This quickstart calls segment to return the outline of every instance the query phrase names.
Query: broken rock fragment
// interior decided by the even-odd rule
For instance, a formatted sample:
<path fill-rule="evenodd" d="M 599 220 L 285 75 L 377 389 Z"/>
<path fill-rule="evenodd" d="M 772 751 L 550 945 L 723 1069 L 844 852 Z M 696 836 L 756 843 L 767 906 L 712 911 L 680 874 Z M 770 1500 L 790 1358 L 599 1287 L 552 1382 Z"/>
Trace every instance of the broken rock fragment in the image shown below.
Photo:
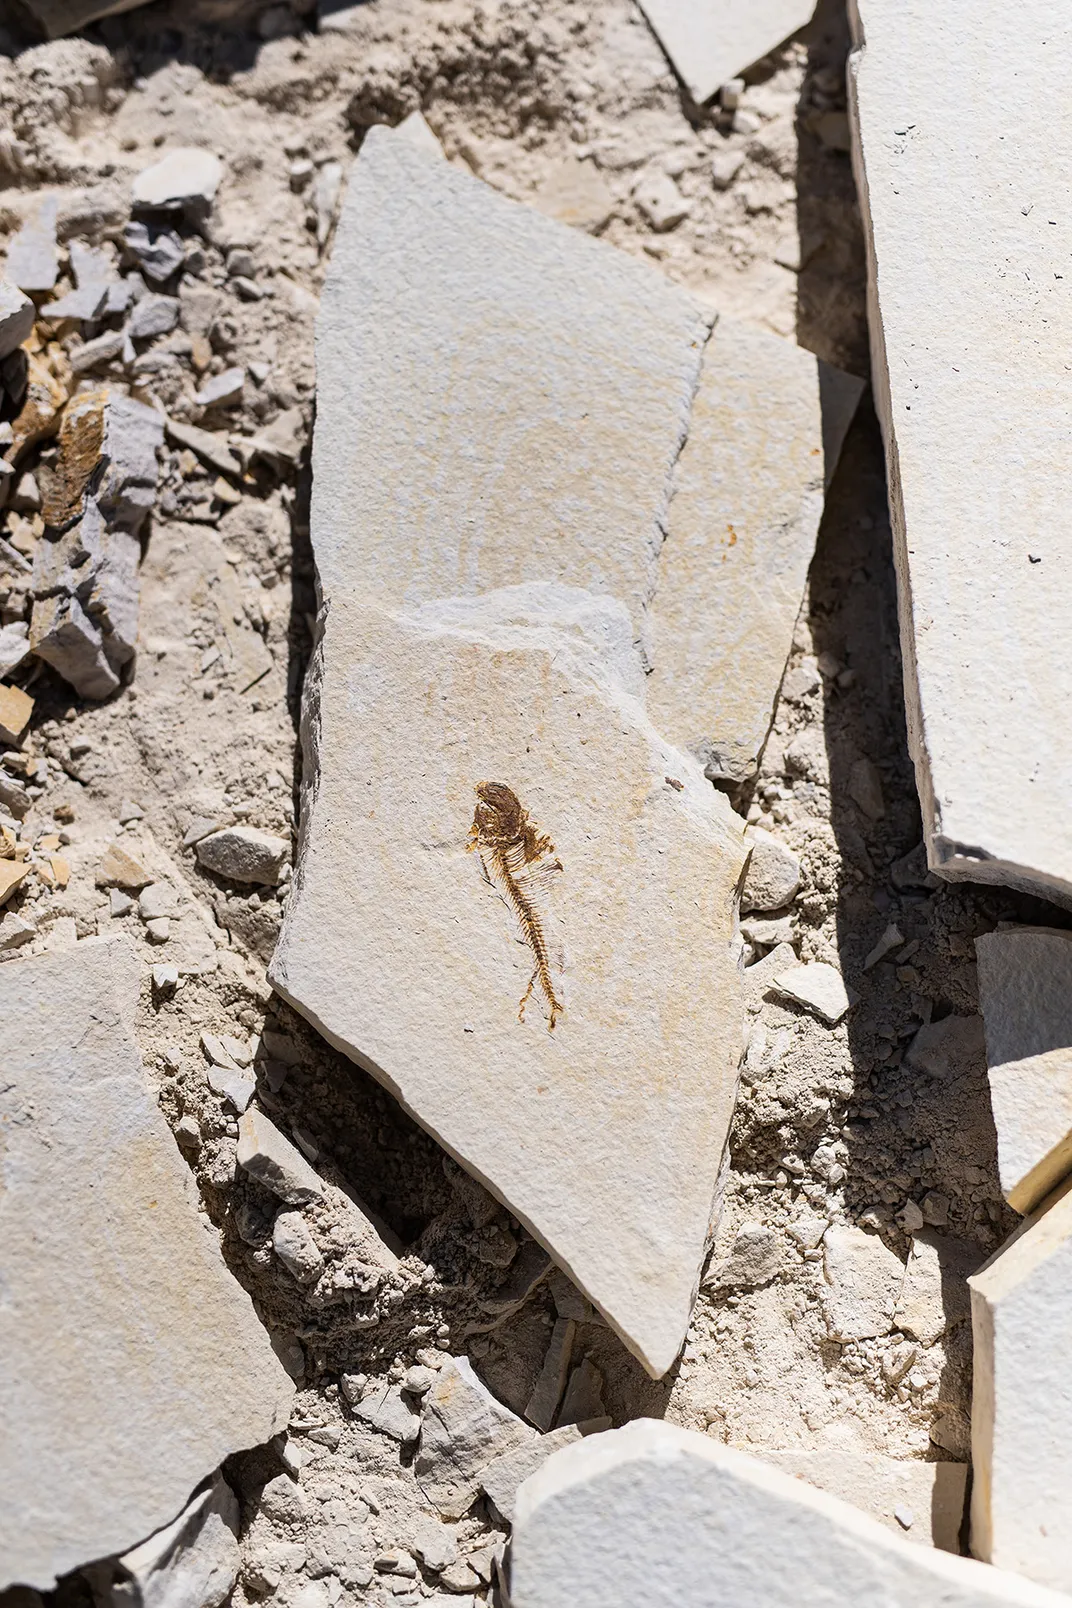
<path fill-rule="evenodd" d="M 247 1109 L 239 1121 L 238 1164 L 280 1199 L 290 1205 L 300 1205 L 316 1199 L 324 1193 L 324 1182 L 296 1148 L 262 1112 Z"/>
<path fill-rule="evenodd" d="M 0 969 L 0 1013 L 4 1021 L 2 1121 L 6 1144 L 0 1214 L 0 1267 L 5 1295 L 0 1308 L 0 1346 L 6 1362 L 0 1381 L 0 1471 L 7 1494 L 0 1543 L 0 1589 L 16 1580 L 48 1591 L 56 1577 L 89 1560 L 123 1552 L 174 1519 L 194 1488 L 234 1451 L 258 1444 L 285 1427 L 293 1392 L 244 1293 L 227 1271 L 198 1217 L 185 1166 L 144 1079 L 131 1030 L 139 990 L 136 968 L 120 942 L 86 942 L 62 954 L 37 956 Z"/>
<path fill-rule="evenodd" d="M 240 1513 L 238 1499 L 220 1474 L 190 1502 L 177 1519 L 116 1560 L 118 1566 L 105 1600 L 108 1608 L 218 1608 L 228 1598 L 236 1582 L 240 1559 L 238 1540 Z"/>
<path fill-rule="evenodd" d="M 966 1495 L 967 1464 L 951 1462 L 926 1462 L 871 1453 L 833 1442 L 823 1447 L 761 1451 L 763 1461 L 834 1496 L 880 1521 L 886 1529 L 917 1543 L 959 1554 Z"/>
<path fill-rule="evenodd" d="M 512 202 L 384 129 L 371 129 L 353 170 L 322 302 L 312 535 L 325 606 L 305 704 L 306 778 L 301 855 L 270 975 L 274 986 L 330 1040 L 387 1084 L 454 1157 L 515 1214 L 655 1375 L 670 1366 L 684 1336 L 703 1258 L 739 1061 L 739 982 L 733 955 L 733 907 L 744 855 L 738 822 L 691 758 L 653 727 L 642 704 L 648 613 L 674 459 L 682 441 L 710 315 L 644 265 Z M 497 845 L 496 832 L 522 834 L 528 859 Z M 520 865 L 523 896 L 503 876 Z"/>
<path fill-rule="evenodd" d="M 52 290 L 58 276 L 58 252 L 56 234 L 58 211 L 58 197 L 46 193 L 35 202 L 30 214 L 11 240 L 7 253 L 6 277 L 22 291 L 41 292 Z"/>
<path fill-rule="evenodd" d="M 480 1472 L 494 1459 L 534 1440 L 536 1432 L 499 1402 L 476 1375 L 466 1357 L 452 1357 L 442 1366 L 424 1400 L 420 1439 L 415 1469 L 422 1488 L 443 1512 L 457 1516 L 464 1512 L 478 1493 Z"/>
<path fill-rule="evenodd" d="M 1072 1289 L 1072 1187 L 1067 1181 L 970 1280 L 974 1349 L 971 1444 L 974 1474 L 971 1503 L 971 1549 L 976 1556 L 1063 1592 L 1072 1592 L 1072 1484 L 1067 1451 L 1072 1437 L 1072 1397 L 1068 1389 L 1069 1302 Z"/>
<path fill-rule="evenodd" d="M 692 0 L 642 0 L 642 9 L 669 60 L 698 105 L 710 99 L 722 85 L 775 49 L 809 22 L 815 8 L 812 0 L 750 0 L 744 5 L 735 0 L 712 0 L 699 6 Z"/>
<path fill-rule="evenodd" d="M 836 967 L 824 962 L 810 962 L 793 966 L 775 976 L 773 985 L 776 992 L 795 1001 L 831 1025 L 836 1025 L 859 998 L 854 991 L 847 988 L 840 972 Z"/>
<path fill-rule="evenodd" d="M 1065 1598 L 1010 1573 L 901 1539 L 880 1523 L 826 1493 L 704 1435 L 663 1422 L 641 1419 L 623 1428 L 588 1437 L 555 1453 L 518 1490 L 511 1550 L 510 1601 L 519 1608 L 695 1608 L 716 1604 L 769 1608 L 833 1608 L 842 1605 L 912 1604 L 912 1608 L 1062 1608 Z"/>
<path fill-rule="evenodd" d="M 876 1236 L 850 1225 L 832 1224 L 823 1238 L 824 1272 L 827 1287 L 824 1304 L 828 1329 L 832 1337 L 842 1342 L 865 1339 L 888 1333 L 893 1325 L 894 1308 L 902 1286 L 904 1268 L 898 1257 Z"/>
<path fill-rule="evenodd" d="M 199 864 L 227 880 L 270 886 L 277 885 L 284 865 L 289 862 L 291 844 L 286 840 L 252 827 L 238 825 L 225 828 L 200 839 L 196 844 L 195 851 Z"/>
<path fill-rule="evenodd" d="M 1072 934 L 1056 929 L 1020 928 L 985 934 L 976 940 L 980 996 L 984 1023 L 991 1102 L 997 1136 L 1001 1187 L 1012 1208 L 1022 1213 L 1033 1211 L 1072 1169 Z"/>
<path fill-rule="evenodd" d="M 153 501 L 158 473 L 157 450 L 163 440 L 163 419 L 154 409 L 106 388 L 81 394 L 66 409 L 60 431 L 57 464 L 43 487 L 42 508 L 47 531 L 35 550 L 33 584 L 35 600 L 30 630 L 31 650 L 51 664 L 82 696 L 102 700 L 118 687 L 123 668 L 133 656 L 137 638 L 139 541 L 138 533 Z"/>
<path fill-rule="evenodd" d="M 675 470 L 667 533 L 652 610 L 653 668 L 646 689 L 651 718 L 669 738 L 695 755 L 712 778 L 737 784 L 753 775 L 769 731 L 816 541 L 827 482 L 832 474 L 864 383 L 832 369 L 801 348 L 774 335 L 720 317 L 710 339 L 690 417 L 689 435 Z"/>
<path fill-rule="evenodd" d="M 34 305 L 18 286 L 8 279 L 0 278 L 0 359 L 5 358 L 25 341 L 34 327 Z"/>
<path fill-rule="evenodd" d="M 1054 139 L 1053 107 L 1066 99 L 1062 50 L 1054 49 L 1053 8 L 1042 0 L 1020 9 L 1014 30 L 998 0 L 954 0 L 935 11 L 890 0 L 857 0 L 851 9 L 855 42 L 848 82 L 855 168 L 868 245 L 874 390 L 886 444 L 910 736 L 931 870 L 948 879 L 1007 884 L 1059 902 L 1072 903 L 1072 828 L 1067 713 L 1072 696 L 1072 660 L 1051 650 L 1072 626 L 1072 580 L 1063 561 L 1071 526 L 1062 456 L 1052 448 L 1067 426 L 1067 374 L 1063 357 L 1070 236 L 1064 142 Z M 973 175 L 986 172 L 986 199 L 981 201 Z M 1000 29 L 1007 48 L 992 50 L 993 29 Z"/>
<path fill-rule="evenodd" d="M 194 203 L 206 208 L 214 199 L 223 171 L 219 158 L 209 151 L 195 147 L 178 147 L 169 151 L 157 162 L 141 171 L 132 184 L 132 198 L 135 206 L 147 208 L 178 208 Z"/>

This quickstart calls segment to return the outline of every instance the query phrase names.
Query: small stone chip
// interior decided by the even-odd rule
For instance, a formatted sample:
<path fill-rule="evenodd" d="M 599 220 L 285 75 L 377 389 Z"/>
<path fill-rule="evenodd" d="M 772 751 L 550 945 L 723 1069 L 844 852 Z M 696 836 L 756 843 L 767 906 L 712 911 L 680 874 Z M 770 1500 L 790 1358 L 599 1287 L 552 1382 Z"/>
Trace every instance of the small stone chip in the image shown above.
<path fill-rule="evenodd" d="M 33 712 L 34 700 L 20 688 L 9 684 L 0 684 L 0 741 L 13 745 L 19 743 Z"/>
<path fill-rule="evenodd" d="M 138 892 L 153 881 L 152 874 L 123 849 L 114 843 L 109 846 L 102 859 L 96 875 L 96 886 L 101 887 L 115 886 L 133 892 Z"/>
<path fill-rule="evenodd" d="M 4 903 L 16 887 L 20 884 L 27 874 L 29 867 L 28 862 L 17 862 L 9 860 L 0 860 L 0 906 Z"/>
<path fill-rule="evenodd" d="M 831 1025 L 836 1025 L 860 996 L 847 988 L 840 973 L 834 966 L 821 962 L 809 962 L 781 972 L 775 977 L 773 986 L 776 991 L 794 1000 Z"/>
<path fill-rule="evenodd" d="M 315 1171 L 270 1120 L 259 1111 L 247 1110 L 240 1119 L 237 1163 L 286 1204 L 299 1205 L 320 1197 L 324 1192 L 324 1183 Z"/>
<path fill-rule="evenodd" d="M 195 850 L 199 864 L 227 880 L 273 886 L 277 884 L 284 865 L 289 860 L 290 846 L 286 840 L 249 826 L 234 826 L 214 833 L 198 841 Z"/>

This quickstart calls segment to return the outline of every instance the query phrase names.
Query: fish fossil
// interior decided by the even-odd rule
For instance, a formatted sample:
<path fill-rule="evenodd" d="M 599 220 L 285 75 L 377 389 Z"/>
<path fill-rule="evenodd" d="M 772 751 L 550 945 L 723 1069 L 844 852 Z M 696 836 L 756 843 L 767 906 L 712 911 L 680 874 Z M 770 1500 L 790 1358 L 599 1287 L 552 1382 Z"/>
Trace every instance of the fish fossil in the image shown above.
<path fill-rule="evenodd" d="M 535 960 L 534 970 L 519 1004 L 518 1020 L 523 1022 L 526 1005 L 537 982 L 550 1011 L 549 1032 L 565 1008 L 557 997 L 552 979 L 547 939 L 536 899 L 563 869 L 550 836 L 540 834 L 512 789 L 502 782 L 485 781 L 476 785 L 477 803 L 466 848 L 479 852 L 486 880 L 497 889 L 517 918 L 521 933 Z"/>

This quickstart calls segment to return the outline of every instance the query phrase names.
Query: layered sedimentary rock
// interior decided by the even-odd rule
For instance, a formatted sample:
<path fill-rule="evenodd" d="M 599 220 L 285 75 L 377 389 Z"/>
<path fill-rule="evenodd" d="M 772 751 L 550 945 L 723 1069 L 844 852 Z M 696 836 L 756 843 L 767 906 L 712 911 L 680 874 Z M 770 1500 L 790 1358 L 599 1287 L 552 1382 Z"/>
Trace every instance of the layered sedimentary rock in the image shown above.
<path fill-rule="evenodd" d="M 1016 1211 L 1031 1212 L 1072 1170 L 1072 934 L 1056 929 L 1020 928 L 986 934 L 976 940 L 981 1008 L 984 1020 L 991 1101 L 998 1144 L 998 1161 L 1002 1190 Z"/>
<path fill-rule="evenodd" d="M 232 1452 L 263 1442 L 286 1426 L 293 1391 L 245 1294 L 227 1271 L 198 1214 L 191 1179 L 143 1076 L 131 1029 L 138 996 L 137 967 L 120 943 L 86 941 L 61 954 L 11 962 L 0 971 L 0 1131 L 4 1135 L 0 1177 L 0 1354 L 0 1477 L 5 1493 L 0 1528 L 0 1589 L 13 1582 L 50 1590 L 56 1577 L 83 1563 L 130 1548 L 174 1519 L 195 1487 Z"/>
<path fill-rule="evenodd" d="M 737 1071 L 739 988 L 731 947 L 735 893 L 746 853 L 736 821 L 692 758 L 664 738 L 643 709 L 651 611 L 675 463 L 683 442 L 712 316 L 650 269 L 500 196 L 386 131 L 372 130 L 354 170 L 323 302 L 312 531 L 324 604 L 305 710 L 306 788 L 299 867 L 271 977 L 276 987 L 341 1047 L 381 1078 L 440 1140 L 524 1221 L 654 1373 L 666 1371 L 683 1337 L 704 1252 Z"/>
<path fill-rule="evenodd" d="M 833 1605 L 911 1604 L 913 1608 L 1061 1608 L 1065 1597 L 1009 1573 L 904 1540 L 849 1505 L 708 1437 L 664 1422 L 642 1419 L 616 1430 L 584 1439 L 556 1452 L 517 1491 L 511 1553 L 511 1602 L 518 1608 L 668 1608 L 707 1608 L 711 1604 L 772 1608 L 829 1608 Z"/>
<path fill-rule="evenodd" d="M 1068 1450 L 1072 1434 L 1072 1397 L 1068 1388 L 1070 1301 L 1072 1286 L 1072 1187 L 1066 1182 L 970 1280 L 973 1336 L 971 1548 L 976 1556 L 1063 1592 L 1072 1592 L 1072 1494 Z"/>
<path fill-rule="evenodd" d="M 1067 740 L 1072 660 L 1052 649 L 1072 628 L 1072 585 L 1065 560 L 1072 532 L 1067 493 L 1066 453 L 1072 382 L 1065 356 L 1072 332 L 1068 287 L 1072 237 L 1064 141 L 1055 135 L 1054 108 L 1064 105 L 1072 19 L 1040 0 L 1017 9 L 1015 28 L 997 1 L 957 0 L 938 8 L 919 0 L 853 0 L 854 51 L 849 76 L 855 166 L 868 239 L 874 390 L 885 434 L 898 579 L 909 727 L 931 869 L 948 878 L 1005 883 L 1064 902 L 1072 901 L 1072 751 Z"/>

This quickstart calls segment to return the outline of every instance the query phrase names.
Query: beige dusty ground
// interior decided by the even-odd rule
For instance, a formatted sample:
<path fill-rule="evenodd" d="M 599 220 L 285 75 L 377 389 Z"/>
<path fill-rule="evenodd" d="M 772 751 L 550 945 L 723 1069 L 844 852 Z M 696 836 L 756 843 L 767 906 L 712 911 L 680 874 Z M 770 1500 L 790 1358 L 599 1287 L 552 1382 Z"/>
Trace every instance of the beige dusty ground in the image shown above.
<path fill-rule="evenodd" d="M 354 1427 L 339 1394 L 342 1373 L 399 1376 L 424 1347 L 464 1350 L 503 1400 L 522 1410 L 546 1345 L 553 1308 L 546 1289 L 499 1326 L 480 1304 L 506 1277 L 519 1230 L 380 1090 L 271 999 L 263 979 L 285 894 L 239 895 L 199 869 L 180 841 L 192 817 L 228 812 L 276 832 L 292 827 L 297 778 L 296 716 L 314 601 L 307 523 L 308 475 L 255 470 L 232 511 L 212 514 L 209 474 L 172 450 L 143 563 L 141 646 L 134 683 L 103 708 L 79 706 L 51 673 L 38 675 L 34 752 L 48 760 L 48 782 L 30 821 L 45 831 L 59 802 L 71 803 L 69 890 L 26 895 L 42 925 L 73 916 L 80 935 L 124 927 L 146 961 L 140 1045 L 168 1118 L 196 1117 L 203 1143 L 190 1157 L 224 1252 L 302 1382 L 292 1440 L 305 1455 L 301 1503 L 256 1512 L 260 1486 L 282 1468 L 275 1450 L 235 1459 L 230 1471 L 246 1504 L 249 1599 L 266 1546 L 283 1569 L 276 1602 L 395 1601 L 385 1582 L 326 1573 L 333 1546 L 365 1557 L 412 1542 L 422 1498 L 395 1443 Z M 351 161 L 365 126 L 422 108 L 452 159 L 525 202 L 559 181 L 562 163 L 585 156 L 610 193 L 606 240 L 652 259 L 721 308 L 790 337 L 859 374 L 867 374 L 862 242 L 845 141 L 843 70 L 847 33 L 837 6 L 753 76 L 743 101 L 751 131 L 735 134 L 685 102 L 630 0 L 480 4 L 467 0 L 372 0 L 348 35 L 307 35 L 299 6 L 236 9 L 222 0 L 172 1 L 105 22 L 85 38 L 0 57 L 0 243 L 40 187 L 60 188 L 63 237 L 117 237 L 126 219 L 130 177 L 165 143 L 208 142 L 226 158 L 226 175 L 204 250 L 203 277 L 222 285 L 226 249 L 249 246 L 266 299 L 246 303 L 225 287 L 211 365 L 267 364 L 232 426 L 249 432 L 287 407 L 313 414 L 312 332 L 323 265 L 307 194 L 287 181 L 291 162 Z M 902 1258 L 908 1246 L 895 1214 L 930 1191 L 948 1199 L 948 1229 L 984 1256 L 1005 1232 L 982 1067 L 949 1086 L 908 1074 L 901 1055 L 922 1017 L 975 1010 L 973 935 L 1014 911 L 1014 900 L 962 887 L 895 889 L 887 868 L 919 842 L 918 810 L 906 753 L 881 445 L 866 399 L 832 489 L 794 660 L 751 812 L 801 851 L 807 876 L 794 910 L 802 957 L 838 959 L 862 1003 L 834 1030 L 790 1006 L 762 1005 L 739 1107 L 716 1262 L 745 1220 L 784 1230 L 804 1213 L 872 1223 Z M 967 1325 L 912 1357 L 903 1336 L 839 1347 L 825 1338 L 822 1263 L 783 1234 L 783 1269 L 765 1288 L 702 1295 L 680 1367 L 655 1386 L 601 1324 L 581 1327 L 575 1354 L 598 1362 L 614 1421 L 653 1412 L 741 1444 L 793 1446 L 832 1436 L 909 1459 L 965 1454 L 971 1351 Z M 305 1295 L 270 1254 L 268 1198 L 233 1173 L 234 1125 L 206 1084 L 200 1031 L 253 1035 L 266 1022 L 294 1033 L 300 1060 L 265 1106 L 390 1223 L 409 1249 L 401 1274 L 353 1294 Z M 103 847 L 115 837 L 183 891 L 185 912 L 165 953 L 149 945 L 135 914 L 113 922 L 93 877 Z M 158 340 L 163 358 L 140 379 L 175 415 L 197 421 L 188 336 Z M 649 165 L 674 173 L 693 211 L 673 232 L 652 234 L 631 195 Z M 205 966 L 166 1003 L 151 999 L 149 964 L 174 957 Z M 886 813 L 874 821 L 852 800 L 850 772 L 862 757 L 879 768 Z M 862 974 L 863 957 L 892 918 L 915 953 Z M 733 186 L 719 194 L 709 180 L 713 152 L 744 152 Z M 235 689 L 258 634 L 273 666 L 245 695 Z M 461 1542 L 484 1545 L 489 1524 L 477 1517 L 458 1526 Z M 321 1241 L 342 1268 L 345 1250 L 324 1218 Z M 784 771 L 784 748 L 803 735 L 796 776 Z M 122 802 L 139 803 L 145 818 L 119 829 Z"/>

